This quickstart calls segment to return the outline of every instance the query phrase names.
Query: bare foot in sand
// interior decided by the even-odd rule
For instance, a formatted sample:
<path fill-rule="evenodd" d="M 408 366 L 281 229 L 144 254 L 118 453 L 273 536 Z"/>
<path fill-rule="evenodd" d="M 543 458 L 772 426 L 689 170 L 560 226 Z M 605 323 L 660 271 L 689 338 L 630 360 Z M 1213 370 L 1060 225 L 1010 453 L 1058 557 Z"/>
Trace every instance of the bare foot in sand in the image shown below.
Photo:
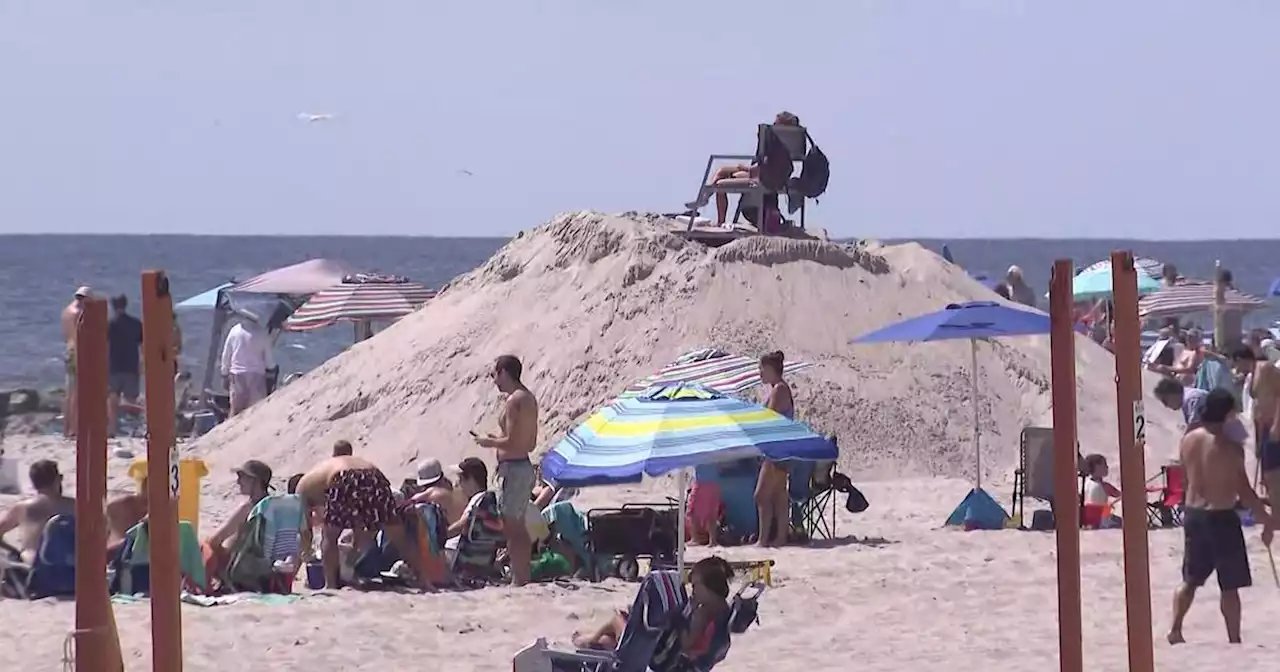
<path fill-rule="evenodd" d="M 1172 645 L 1180 644 L 1185 642 L 1181 631 L 1170 631 L 1167 636 L 1167 641 Z"/>

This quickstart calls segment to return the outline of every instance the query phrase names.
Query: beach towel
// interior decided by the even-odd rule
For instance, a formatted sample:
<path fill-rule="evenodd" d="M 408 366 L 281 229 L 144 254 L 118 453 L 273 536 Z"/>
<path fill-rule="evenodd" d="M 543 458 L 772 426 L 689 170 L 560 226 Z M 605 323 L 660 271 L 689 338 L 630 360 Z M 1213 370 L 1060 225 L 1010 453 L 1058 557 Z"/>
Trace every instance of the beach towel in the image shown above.
<path fill-rule="evenodd" d="M 426 580 L 433 585 L 442 585 L 449 580 L 448 564 L 444 553 L 444 546 L 447 534 L 447 519 L 442 509 L 432 501 L 413 505 L 410 528 L 420 560 L 426 574 Z"/>
<path fill-rule="evenodd" d="M 129 594 L 149 592 L 149 537 L 147 521 L 142 521 L 128 530 L 119 554 L 113 563 L 116 571 L 110 591 Z M 193 526 L 188 521 L 179 521 L 179 562 L 184 588 L 194 592 L 206 592 L 208 587 L 205 563 L 200 544 Z"/>
<path fill-rule="evenodd" d="M 301 498 L 295 494 L 270 495 L 257 503 L 248 516 L 251 522 L 256 516 L 262 518 L 263 533 L 262 546 L 266 557 L 274 561 L 300 557 L 300 531 L 303 525 L 304 513 Z"/>
<path fill-rule="evenodd" d="M 570 502 L 561 502 L 549 506 L 542 512 L 542 516 L 554 534 L 558 535 L 569 547 L 577 557 L 579 566 L 590 567 L 592 555 L 587 548 L 586 519 Z"/>
<path fill-rule="evenodd" d="M 503 530 L 503 523 L 499 515 L 496 494 L 490 490 L 481 494 L 476 506 L 472 508 L 469 521 L 463 533 L 459 536 L 457 549 L 453 562 L 454 573 L 472 576 L 493 576 L 501 573 L 495 565 L 497 550 L 505 545 L 505 536 Z"/>

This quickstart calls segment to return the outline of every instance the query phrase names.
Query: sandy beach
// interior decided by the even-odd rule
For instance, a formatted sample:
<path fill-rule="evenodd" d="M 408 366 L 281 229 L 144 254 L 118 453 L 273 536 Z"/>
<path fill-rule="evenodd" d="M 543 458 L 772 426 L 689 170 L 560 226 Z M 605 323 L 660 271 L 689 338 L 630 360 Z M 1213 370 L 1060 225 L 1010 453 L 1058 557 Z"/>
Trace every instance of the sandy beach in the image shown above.
<path fill-rule="evenodd" d="M 850 337 L 958 301 L 996 299 L 965 273 L 917 245 L 848 247 L 821 242 L 752 238 L 713 251 L 678 239 L 649 217 L 569 213 L 518 237 L 478 269 L 457 279 L 423 310 L 330 361 L 181 451 L 208 463 L 211 475 L 203 482 L 202 530 L 212 529 L 235 506 L 232 467 L 252 457 L 270 463 L 279 482 L 319 460 L 336 438 L 347 438 L 398 483 L 421 456 L 449 462 L 480 453 L 466 435 L 468 428 L 492 426 L 499 396 L 483 373 L 494 357 L 511 351 L 522 357 L 544 412 L 539 442 L 547 449 L 572 425 L 629 384 L 693 348 L 711 346 L 752 355 L 775 348 L 818 365 L 793 379 L 802 420 L 841 439 L 840 467 L 866 493 L 872 508 L 856 516 L 839 509 L 838 539 L 803 548 L 719 550 L 730 559 L 774 559 L 774 588 L 763 597 L 760 624 L 735 640 L 723 670 L 924 670 L 943 665 L 1051 669 L 1058 654 L 1054 535 L 1016 530 L 964 533 L 939 527 L 972 485 L 972 404 L 981 410 L 984 485 L 1007 509 L 1021 428 L 1050 425 L 1048 338 L 1021 338 L 980 344 L 978 400 L 969 391 L 969 348 L 961 343 L 850 346 Z M 240 604 L 183 607 L 187 670 L 211 670 L 246 664 L 314 670 L 506 670 L 513 652 L 541 635 L 562 643 L 633 599 L 635 585 L 613 581 L 425 595 L 305 592 L 293 605 Z M 1187 646 L 1163 644 L 1171 592 L 1179 581 L 1182 535 L 1177 529 L 1151 532 L 1150 555 L 1157 663 L 1160 670 L 1269 669 L 1280 649 L 1265 633 L 1280 614 L 1280 588 L 1273 584 L 1256 528 L 1248 533 L 1256 586 L 1245 592 L 1244 646 L 1227 646 L 1213 586 L 1204 589 L 1186 625 Z M 1086 670 L 1126 670 L 1120 531 L 1082 533 Z M 1107 455 L 1117 484 L 1114 361 L 1109 353 L 1081 337 L 1077 355 L 1080 450 Z M 34 670 L 57 670 L 74 611 L 70 602 L 0 603 L 0 642 Z M 1152 476 L 1175 453 L 1178 418 L 1150 396 L 1151 376 L 1143 382 L 1148 421 L 1145 476 Z M 128 669 L 149 669 L 149 612 L 145 603 L 116 605 L 115 612 Z M 74 446 L 58 437 L 10 436 L 6 453 L 24 464 L 50 457 L 74 478 Z M 663 477 L 632 488 L 591 488 L 577 500 L 581 508 L 675 493 L 672 479 Z M 109 491 L 128 491 L 127 458 L 110 458 Z M 118 440 L 111 447 L 146 452 L 139 440 Z"/>

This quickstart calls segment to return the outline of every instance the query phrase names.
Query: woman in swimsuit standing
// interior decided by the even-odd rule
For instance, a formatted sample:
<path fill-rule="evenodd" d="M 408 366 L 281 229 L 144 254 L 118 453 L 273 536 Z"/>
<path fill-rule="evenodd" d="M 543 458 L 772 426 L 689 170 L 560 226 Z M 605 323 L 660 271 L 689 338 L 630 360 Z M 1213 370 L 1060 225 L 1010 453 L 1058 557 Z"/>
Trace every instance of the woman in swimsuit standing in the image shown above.
<path fill-rule="evenodd" d="M 759 522 L 758 546 L 766 547 L 784 544 L 787 540 L 790 526 L 788 486 L 788 471 L 786 465 L 766 459 L 762 464 L 755 493 Z M 762 380 L 768 388 L 765 403 L 766 407 L 789 418 L 794 417 L 794 404 L 791 389 L 783 379 L 784 355 L 779 350 L 763 355 L 760 359 L 760 372 Z"/>

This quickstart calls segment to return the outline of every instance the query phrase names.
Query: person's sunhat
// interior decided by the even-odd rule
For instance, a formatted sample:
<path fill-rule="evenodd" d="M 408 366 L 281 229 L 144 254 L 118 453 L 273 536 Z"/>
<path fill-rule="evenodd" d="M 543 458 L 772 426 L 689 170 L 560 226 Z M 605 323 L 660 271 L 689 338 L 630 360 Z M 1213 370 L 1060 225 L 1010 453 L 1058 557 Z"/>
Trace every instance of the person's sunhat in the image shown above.
<path fill-rule="evenodd" d="M 249 460 L 239 467 L 233 469 L 234 473 L 252 478 L 260 482 L 266 490 L 272 490 L 273 486 L 271 485 L 272 471 L 269 466 L 262 462 L 257 460 Z"/>
<path fill-rule="evenodd" d="M 418 462 L 416 467 L 417 477 L 416 484 L 422 487 L 429 487 L 440 481 L 443 477 L 443 470 L 440 460 L 433 458 L 427 458 Z"/>

